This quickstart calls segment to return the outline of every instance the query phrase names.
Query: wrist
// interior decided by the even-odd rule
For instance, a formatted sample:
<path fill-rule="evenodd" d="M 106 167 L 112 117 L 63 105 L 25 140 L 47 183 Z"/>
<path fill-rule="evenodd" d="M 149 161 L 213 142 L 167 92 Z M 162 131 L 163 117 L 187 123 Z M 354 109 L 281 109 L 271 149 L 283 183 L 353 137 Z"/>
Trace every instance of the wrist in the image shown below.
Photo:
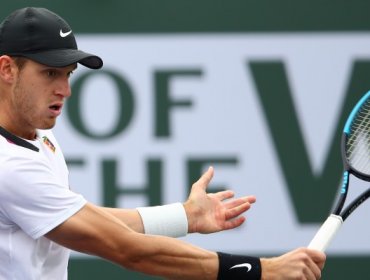
<path fill-rule="evenodd" d="M 261 263 L 261 280 L 267 280 L 273 278 L 274 275 L 276 275 L 276 266 L 274 260 L 277 258 L 262 258 L 260 259 Z"/>
<path fill-rule="evenodd" d="M 260 259 L 261 263 L 261 280 L 265 280 L 269 279 L 267 278 L 268 276 L 266 272 L 266 268 L 269 264 L 268 265 L 269 261 L 269 260 L 265 258 L 262 258 Z"/>
<path fill-rule="evenodd" d="M 181 203 L 174 203 L 168 205 L 149 207 L 141 207 L 137 208 L 142 220 L 145 234 L 160 235 L 172 237 L 178 237 L 185 236 L 188 232 L 188 222 L 186 213 L 184 207 Z"/>
<path fill-rule="evenodd" d="M 186 215 L 188 223 L 188 233 L 193 233 L 197 232 L 197 228 L 196 223 L 197 225 L 197 219 L 200 215 L 200 211 L 195 211 L 199 208 L 197 207 L 192 206 L 192 202 L 188 200 L 183 204 L 183 205 Z"/>
<path fill-rule="evenodd" d="M 256 257 L 236 255 L 222 253 L 218 251 L 219 263 L 219 268 L 217 280 L 227 280 L 231 279 L 236 280 L 261 280 L 261 260 Z"/>

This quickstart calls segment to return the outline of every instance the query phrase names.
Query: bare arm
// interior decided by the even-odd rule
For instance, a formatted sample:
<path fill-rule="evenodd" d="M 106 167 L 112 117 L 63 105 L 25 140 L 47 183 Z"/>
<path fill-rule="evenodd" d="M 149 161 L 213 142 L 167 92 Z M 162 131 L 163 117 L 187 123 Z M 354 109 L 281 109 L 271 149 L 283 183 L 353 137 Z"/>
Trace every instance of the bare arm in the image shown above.
<path fill-rule="evenodd" d="M 143 225 L 142 220 L 139 213 L 136 209 L 130 209 L 116 208 L 100 207 L 101 210 L 106 211 L 111 215 L 112 215 L 118 219 L 130 228 L 135 231 L 139 233 L 144 233 L 144 229 Z"/>
<path fill-rule="evenodd" d="M 129 269 L 152 275 L 163 277 L 167 279 L 190 280 L 196 279 L 213 280 L 217 279 L 219 264 L 217 254 L 194 246 L 173 238 L 141 234 L 134 231 L 117 218 L 91 203 L 86 206 L 66 221 L 48 233 L 46 237 L 70 249 L 101 257 Z M 325 260 L 325 254 L 315 251 L 301 248 L 275 258 L 261 259 L 262 271 L 262 279 L 275 280 L 292 280 L 296 279 L 305 280 L 313 280 L 320 279 Z"/>
<path fill-rule="evenodd" d="M 152 275 L 156 275 L 164 277 L 168 279 L 216 279 L 218 270 L 218 259 L 216 253 L 201 249 L 176 239 L 159 236 L 144 235 L 136 232 L 129 228 L 121 221 L 100 208 L 88 203 L 85 207 L 65 222 L 48 233 L 46 237 L 64 246 L 74 250 L 101 257 L 129 269 L 138 271 Z"/>
<path fill-rule="evenodd" d="M 251 205 L 257 200 L 254 196 L 249 196 L 234 198 L 234 192 L 229 190 L 216 193 L 207 193 L 206 190 L 214 174 L 214 169 L 211 167 L 200 177 L 198 181 L 193 184 L 189 197 L 183 205 L 188 219 L 188 225 L 189 233 L 211 233 L 236 228 L 243 224 L 246 218 L 243 214 L 250 209 Z M 132 229 L 140 233 L 144 232 L 142 221 L 139 213 L 134 209 L 102 208 L 119 219 Z"/>

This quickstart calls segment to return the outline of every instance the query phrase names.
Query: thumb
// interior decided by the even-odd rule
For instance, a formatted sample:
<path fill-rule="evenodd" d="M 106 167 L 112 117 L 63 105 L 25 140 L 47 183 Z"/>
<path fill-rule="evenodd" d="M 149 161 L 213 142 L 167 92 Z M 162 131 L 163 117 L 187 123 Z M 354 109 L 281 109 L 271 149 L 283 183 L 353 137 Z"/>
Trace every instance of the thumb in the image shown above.
<path fill-rule="evenodd" d="M 198 186 L 205 190 L 209 184 L 213 177 L 214 173 L 214 169 L 211 165 L 205 173 L 203 173 L 203 174 L 194 185 L 194 186 Z"/>

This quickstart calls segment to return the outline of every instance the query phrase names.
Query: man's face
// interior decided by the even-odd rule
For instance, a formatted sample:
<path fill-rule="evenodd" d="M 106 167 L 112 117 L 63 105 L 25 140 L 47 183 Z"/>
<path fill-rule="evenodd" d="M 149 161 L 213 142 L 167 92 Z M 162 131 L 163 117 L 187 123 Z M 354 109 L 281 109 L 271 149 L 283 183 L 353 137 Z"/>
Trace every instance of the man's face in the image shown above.
<path fill-rule="evenodd" d="M 29 60 L 24 65 L 18 72 L 13 89 L 11 97 L 11 112 L 13 115 L 13 120 L 21 124 L 26 129 L 30 131 L 37 129 L 50 129 L 55 125 L 56 119 L 60 114 L 66 98 L 71 95 L 69 80 L 70 75 L 77 65 L 72 65 L 60 68 L 46 66 Z"/>

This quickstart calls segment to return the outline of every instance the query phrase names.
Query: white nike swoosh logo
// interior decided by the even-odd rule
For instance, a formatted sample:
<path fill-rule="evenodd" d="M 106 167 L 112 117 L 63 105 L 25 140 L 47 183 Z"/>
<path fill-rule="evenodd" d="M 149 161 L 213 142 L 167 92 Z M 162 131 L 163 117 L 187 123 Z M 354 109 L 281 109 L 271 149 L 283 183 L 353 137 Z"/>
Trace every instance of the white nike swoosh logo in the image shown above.
<path fill-rule="evenodd" d="M 248 263 L 241 263 L 243 264 L 239 264 L 234 266 L 230 268 L 230 270 L 232 269 L 245 267 L 246 269 L 247 267 L 247 272 L 248 272 L 252 269 L 252 265 Z"/>
<path fill-rule="evenodd" d="M 66 37 L 72 33 L 72 30 L 71 30 L 67 32 L 63 32 L 61 29 L 60 31 L 60 35 L 62 38 Z"/>

